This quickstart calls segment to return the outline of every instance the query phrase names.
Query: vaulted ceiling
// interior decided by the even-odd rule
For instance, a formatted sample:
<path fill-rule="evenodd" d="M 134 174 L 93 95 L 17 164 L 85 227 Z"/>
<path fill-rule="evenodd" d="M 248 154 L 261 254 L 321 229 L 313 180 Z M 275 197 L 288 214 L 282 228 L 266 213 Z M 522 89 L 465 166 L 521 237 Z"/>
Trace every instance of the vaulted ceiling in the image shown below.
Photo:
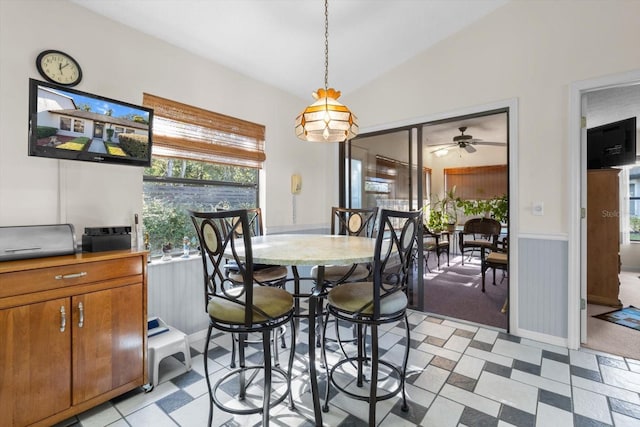
<path fill-rule="evenodd" d="M 324 1 L 317 0 L 70 0 L 81 6 L 253 78 L 265 82 L 302 98 L 311 99 L 311 92 L 324 85 Z M 329 0 L 329 85 L 345 94 L 357 89 L 505 4 L 509 0 Z"/>

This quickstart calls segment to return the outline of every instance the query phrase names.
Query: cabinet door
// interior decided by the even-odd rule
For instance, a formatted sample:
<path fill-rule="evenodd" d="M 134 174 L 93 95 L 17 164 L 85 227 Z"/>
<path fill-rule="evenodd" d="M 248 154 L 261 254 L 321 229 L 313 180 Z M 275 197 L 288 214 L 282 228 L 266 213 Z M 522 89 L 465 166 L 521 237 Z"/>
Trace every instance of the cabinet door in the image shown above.
<path fill-rule="evenodd" d="M 587 293 L 589 302 L 599 304 L 614 306 L 620 306 L 619 295 L 619 252 L 620 248 L 619 233 L 619 175 L 620 169 L 600 169 L 598 170 L 588 170 L 587 175 Z"/>
<path fill-rule="evenodd" d="M 69 297 L 7 309 L 0 310 L 0 415 L 0 424 L 5 425 L 23 426 L 31 424 L 70 407 L 71 369 L 70 351 L 71 335 L 70 331 L 71 323 L 70 302 Z"/>
<path fill-rule="evenodd" d="M 73 314 L 73 358 L 73 404 L 77 404 L 128 383 L 138 380 L 142 384 L 144 368 L 143 353 L 143 306 L 142 283 L 80 295 L 72 298 Z"/>

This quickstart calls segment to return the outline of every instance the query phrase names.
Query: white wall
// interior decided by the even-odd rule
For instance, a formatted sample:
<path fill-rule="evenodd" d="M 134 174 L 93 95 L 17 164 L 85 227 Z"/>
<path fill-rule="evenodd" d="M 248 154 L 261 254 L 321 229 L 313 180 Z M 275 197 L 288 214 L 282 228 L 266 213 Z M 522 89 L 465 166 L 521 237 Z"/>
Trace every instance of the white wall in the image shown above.
<path fill-rule="evenodd" d="M 299 172 L 303 178 L 303 191 L 297 198 L 297 222 L 299 227 L 311 227 L 328 223 L 330 207 L 335 201 L 334 190 L 335 146 L 302 142 L 296 138 L 293 129 L 295 116 L 310 102 L 292 96 L 102 17 L 64 0 L 1 1 L 0 6 L 0 154 L 0 226 L 63 223 L 74 223 L 79 240 L 85 226 L 123 225 L 132 223 L 134 214 L 141 212 L 142 168 L 27 157 L 28 78 L 42 79 L 35 68 L 35 59 L 41 50 L 56 49 L 70 53 L 82 65 L 83 79 L 76 89 L 136 104 L 141 104 L 143 91 L 149 93 L 262 124 L 266 126 L 266 162 L 260 197 L 267 227 L 290 227 L 292 223 L 292 197 L 290 193 L 290 174 Z"/>
<path fill-rule="evenodd" d="M 519 114 L 519 130 L 518 141 L 519 159 L 518 182 L 520 230 L 525 233 L 566 234 L 568 229 L 568 195 L 566 167 L 567 159 L 568 87 L 574 81 L 640 68 L 640 57 L 638 53 L 640 2 L 634 1 L 513 1 L 501 8 L 354 93 L 349 94 L 350 108 L 358 113 L 361 129 L 373 128 L 380 129 L 385 123 L 404 122 L 413 117 L 417 118 L 512 98 L 518 98 Z M 545 216 L 533 216 L 531 210 L 532 201 L 544 201 Z"/>
<path fill-rule="evenodd" d="M 422 123 L 424 117 L 438 116 L 441 120 L 445 114 L 484 105 L 517 99 L 517 133 L 510 141 L 516 150 L 516 178 L 511 183 L 511 202 L 511 239 L 516 244 L 511 246 L 510 331 L 515 334 L 560 345 L 576 345 L 575 330 L 579 315 L 577 311 L 570 312 L 569 307 L 578 307 L 580 295 L 571 290 L 578 288 L 580 279 L 567 249 L 578 243 L 568 241 L 577 210 L 571 203 L 570 178 L 579 184 L 580 178 L 569 176 L 569 170 L 575 170 L 569 156 L 569 120 L 578 120 L 568 116 L 571 83 L 640 69 L 640 57 L 638 53 L 640 2 L 619 0 L 601 1 L 560 0 L 555 1 L 513 1 L 376 80 L 349 96 L 349 107 L 358 114 L 362 131 L 384 129 L 387 124 Z M 534 202 L 544 202 L 544 216 L 534 216 L 531 209 Z M 551 280 L 535 273 L 552 271 Z"/>

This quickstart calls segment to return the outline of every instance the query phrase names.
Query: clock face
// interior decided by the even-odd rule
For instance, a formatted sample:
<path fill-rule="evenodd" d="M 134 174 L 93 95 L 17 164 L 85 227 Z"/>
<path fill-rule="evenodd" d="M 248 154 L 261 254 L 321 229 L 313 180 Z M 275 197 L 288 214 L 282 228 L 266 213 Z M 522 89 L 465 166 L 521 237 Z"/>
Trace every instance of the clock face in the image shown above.
<path fill-rule="evenodd" d="M 36 60 L 36 65 L 41 75 L 47 80 L 51 82 L 67 86 L 73 86 L 79 83 L 82 77 L 82 72 L 79 64 L 70 56 L 62 52 L 54 50 L 48 50 L 40 53 Z"/>

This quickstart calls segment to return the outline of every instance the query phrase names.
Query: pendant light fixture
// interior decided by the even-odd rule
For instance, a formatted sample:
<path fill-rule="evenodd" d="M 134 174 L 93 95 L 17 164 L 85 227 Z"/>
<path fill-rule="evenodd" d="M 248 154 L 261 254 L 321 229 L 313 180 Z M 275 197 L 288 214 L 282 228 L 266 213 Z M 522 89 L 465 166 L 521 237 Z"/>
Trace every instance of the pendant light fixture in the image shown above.
<path fill-rule="evenodd" d="M 320 88 L 312 94 L 317 101 L 307 107 L 296 119 L 296 135 L 302 140 L 314 142 L 342 142 L 356 136 L 358 132 L 358 124 L 356 116 L 344 105 L 337 101 L 342 92 L 328 87 L 328 0 L 325 0 L 325 73 L 324 88 Z"/>

